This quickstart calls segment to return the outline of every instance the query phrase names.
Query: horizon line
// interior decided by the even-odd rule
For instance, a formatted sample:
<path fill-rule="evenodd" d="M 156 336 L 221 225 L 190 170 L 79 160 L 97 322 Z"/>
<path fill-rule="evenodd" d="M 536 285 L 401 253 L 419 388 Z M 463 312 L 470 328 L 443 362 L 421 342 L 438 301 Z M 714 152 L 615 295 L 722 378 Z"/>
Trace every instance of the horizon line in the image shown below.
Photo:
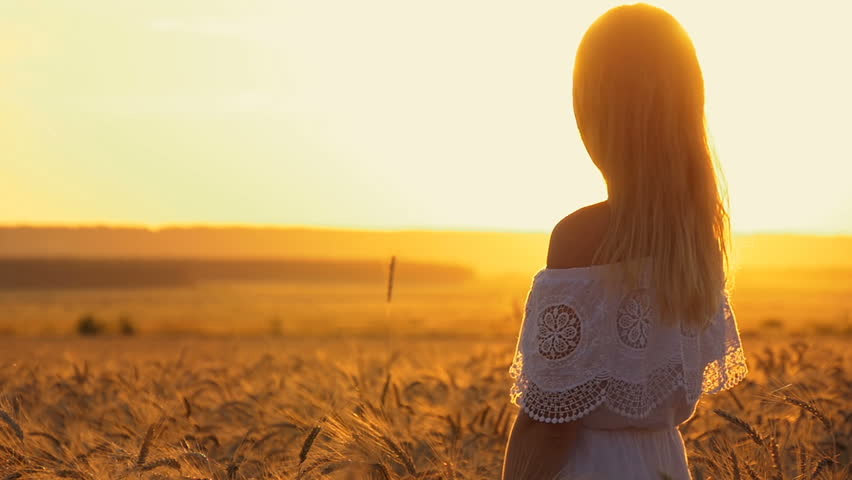
<path fill-rule="evenodd" d="M 60 222 L 22 222 L 4 223 L 0 223 L 0 229 L 17 228 L 47 229 L 52 228 L 77 229 L 130 229 L 154 232 L 165 230 L 198 229 L 296 230 L 335 231 L 389 233 L 408 233 L 412 232 L 433 233 L 447 232 L 454 233 L 488 233 L 549 234 L 550 229 L 533 230 L 527 229 L 511 229 L 495 227 L 462 227 L 446 226 L 440 227 L 411 225 L 396 227 L 360 226 L 348 225 L 322 225 L 220 222 L 215 223 L 209 222 L 164 223 L 157 225 L 137 223 L 82 222 L 78 223 Z M 834 237 L 852 237 L 852 231 L 817 231 L 809 232 L 766 229 L 756 229 L 752 230 L 732 230 L 732 235 L 770 235 Z"/>

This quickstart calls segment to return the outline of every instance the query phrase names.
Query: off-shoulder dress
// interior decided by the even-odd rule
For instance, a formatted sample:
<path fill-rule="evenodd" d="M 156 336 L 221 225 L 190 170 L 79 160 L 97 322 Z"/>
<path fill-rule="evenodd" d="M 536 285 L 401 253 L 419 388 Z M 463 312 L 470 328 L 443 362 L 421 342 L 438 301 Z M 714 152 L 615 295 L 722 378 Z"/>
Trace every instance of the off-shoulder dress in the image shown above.
<path fill-rule="evenodd" d="M 524 314 L 511 369 L 511 401 L 537 421 L 555 423 L 577 421 L 579 426 L 576 444 L 565 455 L 564 478 L 577 479 L 689 479 L 690 475 L 683 439 L 677 427 L 691 417 L 702 394 L 717 393 L 733 386 L 745 377 L 748 371 L 734 314 L 727 295 L 723 295 L 716 315 L 704 330 L 693 329 L 680 322 L 671 325 L 661 322 L 655 306 L 654 284 L 644 264 L 639 288 L 624 286 L 617 288 L 605 281 L 607 276 L 616 274 L 618 263 L 563 269 L 543 268 L 535 274 L 528 292 Z"/>

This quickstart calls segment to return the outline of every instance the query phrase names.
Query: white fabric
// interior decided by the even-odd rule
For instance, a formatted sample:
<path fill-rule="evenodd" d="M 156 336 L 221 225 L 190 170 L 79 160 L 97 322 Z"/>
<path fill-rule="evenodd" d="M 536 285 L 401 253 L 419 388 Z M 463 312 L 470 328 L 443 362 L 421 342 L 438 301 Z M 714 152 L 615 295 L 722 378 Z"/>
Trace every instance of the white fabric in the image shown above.
<path fill-rule="evenodd" d="M 559 475 L 566 480 L 596 480 L 607 479 L 630 480 L 661 480 L 668 478 L 677 480 L 690 478 L 681 435 L 676 428 L 660 430 L 633 430 L 629 429 L 609 430 L 580 429 L 571 453 L 571 459 L 581 461 L 571 461 Z"/>
<path fill-rule="evenodd" d="M 514 381 L 511 388 L 511 400 L 535 420 L 552 423 L 578 421 L 581 428 L 578 447 L 567 453 L 566 463 L 578 477 L 588 473 L 594 478 L 660 478 L 659 471 L 666 472 L 672 479 L 689 478 L 683 442 L 675 427 L 691 417 L 700 396 L 705 393 L 716 393 L 733 386 L 746 376 L 747 368 L 734 315 L 726 295 L 709 326 L 702 331 L 661 323 L 654 304 L 654 287 L 646 268 L 639 288 L 605 288 L 606 276 L 617 274 L 617 263 L 565 269 L 541 269 L 534 277 L 527 296 L 525 312 L 510 373 Z"/>

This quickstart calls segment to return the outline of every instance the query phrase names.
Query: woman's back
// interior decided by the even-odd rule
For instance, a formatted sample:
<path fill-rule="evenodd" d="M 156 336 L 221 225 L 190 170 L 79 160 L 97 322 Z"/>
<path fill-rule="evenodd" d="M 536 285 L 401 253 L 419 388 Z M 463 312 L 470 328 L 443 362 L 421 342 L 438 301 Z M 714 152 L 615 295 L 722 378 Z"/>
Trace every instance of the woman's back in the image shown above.
<path fill-rule="evenodd" d="M 548 250 L 546 263 L 548 268 L 560 269 L 593 265 L 595 252 L 601 244 L 609 226 L 611 212 L 609 201 L 603 201 L 598 203 L 581 208 L 561 220 L 553 229 Z M 581 236 L 574 233 L 582 232 Z"/>

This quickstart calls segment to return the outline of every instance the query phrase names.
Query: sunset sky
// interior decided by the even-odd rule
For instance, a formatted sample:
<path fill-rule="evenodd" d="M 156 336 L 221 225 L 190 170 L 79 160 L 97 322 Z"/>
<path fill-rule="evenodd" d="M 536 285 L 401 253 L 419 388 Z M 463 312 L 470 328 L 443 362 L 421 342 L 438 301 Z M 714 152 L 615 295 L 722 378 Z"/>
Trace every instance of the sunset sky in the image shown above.
<path fill-rule="evenodd" d="M 395 229 L 414 228 L 546 231 L 573 209 L 605 199 L 604 185 L 577 135 L 571 104 L 571 71 L 576 46 L 588 25 L 615 2 L 441 0 L 279 1 L 146 0 L 0 1 L 0 224 L 107 224 L 159 226 L 177 224 L 263 224 Z M 698 2 L 690 0 L 650 2 L 671 11 L 693 36 L 705 74 L 711 127 L 730 187 L 735 232 L 852 233 L 852 154 L 850 150 L 852 91 L 850 8 L 842 2 Z"/>

